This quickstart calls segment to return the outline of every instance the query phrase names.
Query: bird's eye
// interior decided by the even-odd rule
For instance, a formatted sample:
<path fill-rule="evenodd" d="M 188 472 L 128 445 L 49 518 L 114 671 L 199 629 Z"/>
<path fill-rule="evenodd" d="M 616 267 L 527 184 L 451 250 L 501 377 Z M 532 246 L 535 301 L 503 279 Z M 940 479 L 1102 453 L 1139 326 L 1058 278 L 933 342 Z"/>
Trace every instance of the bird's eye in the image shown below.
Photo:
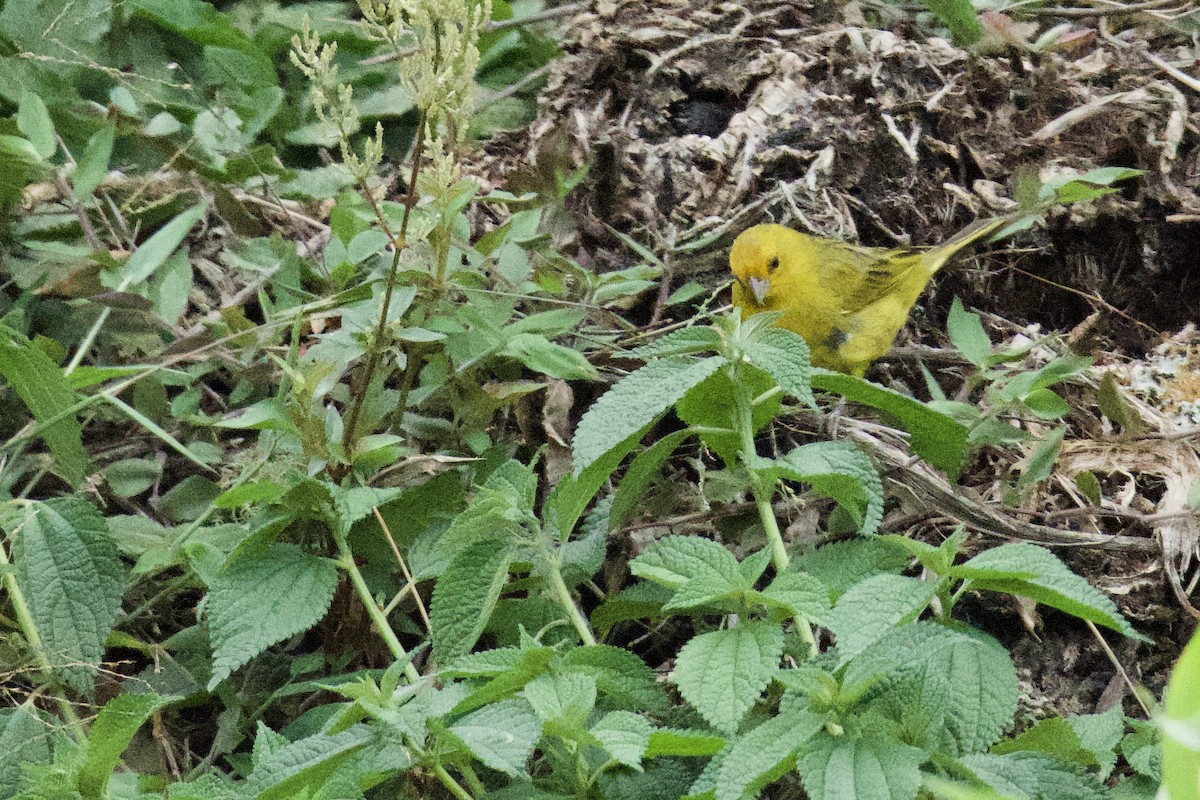
<path fill-rule="evenodd" d="M 780 266 L 779 258 L 776 256 L 770 259 L 767 266 L 768 269 L 768 273 L 772 273 Z"/>

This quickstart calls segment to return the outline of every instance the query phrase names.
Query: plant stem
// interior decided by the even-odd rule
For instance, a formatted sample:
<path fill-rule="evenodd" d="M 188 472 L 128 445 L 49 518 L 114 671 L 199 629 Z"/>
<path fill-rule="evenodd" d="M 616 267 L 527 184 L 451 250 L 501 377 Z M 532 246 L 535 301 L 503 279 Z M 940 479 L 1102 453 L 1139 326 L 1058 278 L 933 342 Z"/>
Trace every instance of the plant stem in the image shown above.
<path fill-rule="evenodd" d="M 444 786 L 459 800 L 474 800 L 471 794 L 465 789 L 439 764 L 433 765 L 433 771 L 435 775 Z"/>
<path fill-rule="evenodd" d="M 388 313 L 397 280 L 401 250 L 408 245 L 406 239 L 410 216 L 419 198 L 417 183 L 425 142 L 426 114 L 421 110 L 418 119 L 417 137 L 413 149 L 413 161 L 399 234 L 394 235 L 388 230 L 386 219 L 367 186 L 363 185 L 360 190 L 372 208 L 378 221 L 391 240 L 393 251 L 392 261 L 387 276 L 376 330 L 368 346 L 367 360 L 353 395 L 343 438 L 343 445 L 349 459 L 353 460 L 359 418 L 375 373 L 382 357 L 383 345 L 388 323 Z"/>
<path fill-rule="evenodd" d="M 550 585 L 555 598 L 566 612 L 571 623 L 576 630 L 585 645 L 595 645 L 597 642 L 586 619 L 582 615 L 563 579 L 559 566 L 555 562 L 550 570 Z"/>
<path fill-rule="evenodd" d="M 338 547 L 340 558 L 338 564 L 349 576 L 362 602 L 373 622 L 379 634 L 384 640 L 395 659 L 405 661 L 404 673 L 411 682 L 420 681 L 420 675 L 411 661 L 407 652 L 396 636 L 382 610 L 376 602 L 354 560 L 353 554 L 344 535 L 335 531 L 333 535 Z"/>
<path fill-rule="evenodd" d="M 760 474 L 747 464 L 747 470 L 756 506 L 767 537 L 772 547 L 772 561 L 777 572 L 782 573 L 788 569 L 789 559 L 778 523 L 771 506 L 772 487 L 766 486 Z M 741 439 L 741 455 L 745 463 L 758 454 L 754 440 L 753 411 L 752 400 L 735 364 L 731 370 L 730 376 L 735 389 L 735 399 L 737 414 L 737 426 Z"/>
<path fill-rule="evenodd" d="M 47 678 L 53 678 L 54 673 L 53 668 L 46 656 L 44 647 L 36 623 L 33 618 L 13 570 L 3 569 L 3 583 L 10 597 L 15 615 L 40 669 Z M 50 692 L 59 708 L 60 713 L 74 739 L 81 743 L 86 742 L 86 735 L 81 722 L 68 698 L 57 688 L 50 688 Z M 10 563 L 6 549 L 0 543 L 0 566 L 8 567 Z"/>

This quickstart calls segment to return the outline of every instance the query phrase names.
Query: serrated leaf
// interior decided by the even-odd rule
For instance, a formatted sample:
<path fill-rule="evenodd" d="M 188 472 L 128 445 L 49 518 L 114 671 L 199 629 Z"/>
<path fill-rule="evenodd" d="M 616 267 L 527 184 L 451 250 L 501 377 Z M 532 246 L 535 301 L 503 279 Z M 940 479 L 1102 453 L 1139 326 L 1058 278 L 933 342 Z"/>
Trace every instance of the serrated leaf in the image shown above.
<path fill-rule="evenodd" d="M 653 728 L 650 722 L 640 715 L 629 711 L 614 711 L 605 715 L 589 731 L 603 746 L 606 751 L 618 762 L 637 771 L 642 772 L 641 760 L 646 753 Z"/>
<path fill-rule="evenodd" d="M 883 574 L 870 577 L 848 590 L 838 601 L 824 624 L 837 636 L 838 651 L 844 661 L 858 654 L 893 629 L 918 619 L 936 593 L 937 585 L 935 581 L 923 581 L 899 575 Z"/>
<path fill-rule="evenodd" d="M 54 728 L 40 716 L 35 706 L 29 703 L 22 703 L 0 711 L 0 797 L 13 797 L 17 795 L 24 771 L 33 765 L 50 764 L 52 757 L 52 745 L 54 741 Z"/>
<path fill-rule="evenodd" d="M 245 781 L 247 793 L 257 800 L 286 800 L 306 796 L 323 786 L 334 772 L 369 741 L 371 734 L 368 726 L 357 725 L 335 734 L 320 733 L 290 743 L 285 738 L 270 748 L 260 749 L 256 740 L 254 768 Z"/>
<path fill-rule="evenodd" d="M 680 651 L 676 662 L 675 681 L 682 696 L 716 729 L 733 734 L 748 710 L 758 699 L 778 669 L 783 646 L 783 633 L 778 625 L 763 621 L 749 621 L 734 628 L 715 631 L 694 637 Z"/>
<path fill-rule="evenodd" d="M 945 709 L 944 725 L 961 753 L 978 752 L 996 741 L 1015 715 L 1019 690 L 1015 669 L 1006 650 L 984 633 L 966 634 L 934 623 L 918 621 L 892 630 L 849 662 L 844 675 L 844 692 L 853 694 L 857 687 L 904 685 L 933 711 Z"/>
<path fill-rule="evenodd" d="M 777 417 L 782 405 L 781 393 L 774 391 L 777 385 L 774 378 L 767 372 L 751 364 L 741 364 L 734 374 L 725 369 L 719 370 L 686 392 L 676 405 L 676 415 L 695 431 L 707 447 L 711 448 L 727 465 L 736 463 L 743 445 L 741 435 L 737 432 L 741 425 L 734 397 L 741 392 L 752 398 L 764 397 L 751 408 L 751 427 L 754 432 L 761 430 Z"/>
<path fill-rule="evenodd" d="M 598 501 L 580 523 L 576 532 L 568 541 L 560 546 L 561 566 L 564 580 L 571 587 L 583 582 L 602 569 L 607 552 L 608 534 L 612 527 L 610 523 L 612 500 L 611 496 Z"/>
<path fill-rule="evenodd" d="M 485 629 L 498 600 L 506 580 L 512 552 L 510 542 L 500 539 L 477 542 L 458 553 L 438 580 L 432 596 L 430 615 L 434 659 L 440 663 L 469 652 Z"/>
<path fill-rule="evenodd" d="M 1083 748 L 1078 735 L 1065 719 L 1057 716 L 1041 720 L 1017 736 L 997 743 L 989 749 L 990 753 L 997 755 L 1019 752 L 1038 752 L 1051 757 L 1063 763 L 1076 764 L 1085 767 L 1097 767 L 1098 763 L 1090 752 Z"/>
<path fill-rule="evenodd" d="M 14 578 L 23 593 L 49 663 L 80 693 L 90 693 L 93 679 L 122 599 L 125 571 L 115 545 L 109 536 L 107 522 L 92 505 L 76 496 L 26 504 L 19 531 L 14 533 Z"/>
<path fill-rule="evenodd" d="M 1007 797 L 1027 798 L 1031 800 L 1105 800 L 1110 796 L 1105 788 L 1094 776 L 1078 774 L 1064 764 L 1059 764 L 1039 753 L 1020 752 L 1004 755 L 995 755 L 983 753 L 965 756 L 958 761 L 975 779 Z"/>
<path fill-rule="evenodd" d="M 988 590 L 1029 597 L 1043 604 L 1143 641 L 1150 641 L 1135 631 L 1110 599 L 1073 572 L 1049 550 L 1030 543 L 1011 543 L 992 548 L 955 567 L 948 573 L 951 578 L 970 579 L 972 588 Z"/>
<path fill-rule="evenodd" d="M 520 361 L 533 371 L 564 380 L 595 380 L 599 377 L 595 370 L 582 354 L 575 350 L 551 342 L 543 336 L 531 333 L 519 333 L 509 340 L 504 351 L 505 354 Z"/>
<path fill-rule="evenodd" d="M 791 712 L 778 714 L 734 741 L 722 760 L 716 776 L 715 800 L 739 800 L 747 795 L 756 796 L 767 785 L 782 776 L 795 765 L 795 752 L 821 729 L 825 721 L 823 716 L 806 712 Z"/>
<path fill-rule="evenodd" d="M 738 560 L 726 549 L 715 542 L 699 536 L 667 536 L 655 542 L 628 564 L 630 572 L 671 589 L 680 590 L 688 583 L 701 583 L 716 593 L 750 588 L 738 566 Z"/>
<path fill-rule="evenodd" d="M 681 430 L 667 435 L 648 448 L 637 455 L 630 464 L 620 482 L 613 498 L 610 519 L 610 530 L 619 529 L 625 522 L 627 516 L 635 504 L 642 496 L 652 480 L 657 476 L 663 464 L 677 448 L 690 434 L 688 430 Z"/>
<path fill-rule="evenodd" d="M 87 757 L 78 774 L 78 786 L 81 794 L 87 798 L 107 798 L 107 787 L 109 779 L 134 735 L 154 712 L 176 699 L 152 694 L 123 693 L 118 695 L 105 704 L 92 724 L 88 734 Z"/>
<path fill-rule="evenodd" d="M 854 518 L 863 536 L 875 534 L 882 520 L 883 504 L 882 480 L 868 457 L 852 445 L 840 442 L 814 442 L 796 448 L 780 458 L 770 459 L 758 456 L 742 457 L 746 465 L 770 481 L 785 479 L 810 484 L 814 491 L 832 498 Z"/>
<path fill-rule="evenodd" d="M 688 390 L 702 381 L 718 369 L 725 360 L 715 356 L 698 361 L 682 357 L 655 360 L 625 377 L 597 400 L 581 418 L 573 440 L 574 475 L 578 476 L 585 468 L 649 424 L 679 400 Z"/>
<path fill-rule="evenodd" d="M 45 353 L 16 331 L 0 326 L 0 373 L 25 404 L 40 426 L 39 434 L 49 447 L 54 460 L 53 467 L 71 486 L 78 486 L 87 471 L 88 457 L 82 443 L 82 428 L 75 414 L 69 413 L 76 400 L 75 394 L 68 384 L 61 369 Z"/>
<path fill-rule="evenodd" d="M 332 561 L 305 552 L 295 545 L 276 543 L 261 551 L 246 551 L 237 556 L 219 573 L 211 584 L 207 603 L 210 636 L 213 648 L 213 673 L 207 687 L 210 691 L 237 669 L 272 645 L 314 626 L 327 612 L 337 584 L 337 569 Z"/>
<path fill-rule="evenodd" d="M 607 645 L 588 645 L 572 649 L 563 657 L 558 667 L 560 671 L 579 671 L 595 679 L 597 689 L 608 705 L 627 710 L 640 711 L 661 715 L 668 713 L 669 707 L 664 689 L 657 679 L 655 672 L 648 667 L 644 661 L 631 651 Z"/>
<path fill-rule="evenodd" d="M 516 543 L 530 514 L 532 499 L 527 496 L 524 486 L 516 486 L 501 468 L 488 477 L 484 484 L 473 489 L 473 496 L 465 509 L 456 516 L 445 531 L 434 538 L 420 538 L 410 550 L 409 559 L 414 578 L 418 580 L 440 576 L 460 553 L 484 541 L 493 540 L 510 544 Z M 531 475 L 523 464 L 520 469 Z"/>
<path fill-rule="evenodd" d="M 482 763 L 512 777 L 526 776 L 526 764 L 542 732 L 542 723 L 525 700 L 513 698 L 487 706 L 469 714 L 450 726 L 450 731 L 461 740 Z"/>
<path fill-rule="evenodd" d="M 911 450 L 933 466 L 945 471 L 952 481 L 958 478 L 966 457 L 969 430 L 963 423 L 915 399 L 857 377 L 820 369 L 813 369 L 812 384 L 814 388 L 839 394 L 854 402 L 873 407 L 895 418 L 909 434 Z"/>
<path fill-rule="evenodd" d="M 811 800 L 857 800 L 861 798 L 875 800 L 913 800 L 917 795 L 921 780 L 920 766 L 926 757 L 921 750 L 879 735 L 868 734 L 863 736 L 819 736 L 808 745 L 799 761 L 798 768 L 806 793 Z"/>
<path fill-rule="evenodd" d="M 778 328 L 764 330 L 761 335 L 746 345 L 745 354 L 752 362 L 772 375 L 785 393 L 811 407 L 816 407 L 812 391 L 812 371 L 809 348 L 803 337 L 789 330 Z"/>
<path fill-rule="evenodd" d="M 882 539 L 874 538 L 833 542 L 800 554 L 792 561 L 791 569 L 813 575 L 827 587 L 834 598 L 869 576 L 882 573 L 897 574 L 905 570 L 909 562 L 909 554 L 893 542 Z"/>
<path fill-rule="evenodd" d="M 791 615 L 797 618 L 826 625 L 830 609 L 829 590 L 816 578 L 803 572 L 789 571 L 776 576 L 769 586 L 762 591 L 753 593 L 751 597 L 770 606 L 786 608 Z"/>
<path fill-rule="evenodd" d="M 582 672 L 569 672 L 544 674 L 527 683 L 522 693 L 536 714 L 545 722 L 556 722 L 568 727 L 582 728 L 595 706 L 597 697 L 596 680 Z"/>
<path fill-rule="evenodd" d="M 626 358 L 647 359 L 672 355 L 680 355 L 714 351 L 720 347 L 721 339 L 719 332 L 711 326 L 693 326 L 674 331 L 658 338 L 648 344 L 625 351 L 621 356 Z"/>

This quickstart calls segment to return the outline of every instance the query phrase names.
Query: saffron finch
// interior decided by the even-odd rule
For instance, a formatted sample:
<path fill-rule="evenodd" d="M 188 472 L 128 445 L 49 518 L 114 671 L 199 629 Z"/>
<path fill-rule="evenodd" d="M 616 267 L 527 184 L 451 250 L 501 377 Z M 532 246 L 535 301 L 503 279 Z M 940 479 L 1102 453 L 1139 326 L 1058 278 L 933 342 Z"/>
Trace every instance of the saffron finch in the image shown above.
<path fill-rule="evenodd" d="M 809 346 L 813 365 L 861 376 L 872 362 L 887 353 L 918 298 L 934 274 L 957 252 L 1001 227 L 1009 219 L 997 218 L 976 222 L 937 247 L 926 250 L 870 248 L 807 235 L 776 224 L 759 224 L 739 234 L 730 251 L 730 266 L 734 276 L 733 301 L 745 316 L 767 311 L 784 312 L 777 324 L 802 335 Z"/>

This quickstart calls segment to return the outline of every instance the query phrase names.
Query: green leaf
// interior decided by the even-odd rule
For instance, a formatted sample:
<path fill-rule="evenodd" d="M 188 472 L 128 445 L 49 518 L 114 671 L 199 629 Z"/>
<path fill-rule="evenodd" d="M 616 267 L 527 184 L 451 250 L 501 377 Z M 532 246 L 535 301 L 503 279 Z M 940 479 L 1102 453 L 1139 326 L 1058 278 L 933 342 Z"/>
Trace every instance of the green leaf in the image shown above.
<path fill-rule="evenodd" d="M 58 150 L 54 134 L 54 124 L 44 102 L 40 96 L 28 90 L 24 90 L 20 96 L 16 120 L 18 129 L 28 138 L 40 159 L 49 159 Z"/>
<path fill-rule="evenodd" d="M 512 777 L 527 776 L 526 764 L 542 733 L 542 723 L 524 699 L 513 698 L 487 706 L 469 714 L 450 726 L 450 731 L 462 741 L 472 753 L 485 765 Z"/>
<path fill-rule="evenodd" d="M 1017 483 L 1018 488 L 1025 488 L 1030 487 L 1050 478 L 1053 473 L 1053 467 L 1059 456 L 1066 431 L 1065 427 L 1059 427 L 1045 434 L 1025 461 L 1024 468 L 1019 477 Z"/>
<path fill-rule="evenodd" d="M 562 477 L 551 491 L 545 503 L 545 514 L 547 522 L 559 532 L 559 538 L 566 537 L 571 533 L 583 512 L 598 492 L 608 481 L 626 455 L 636 447 L 648 428 L 649 423 L 610 449 L 577 474 L 569 474 Z"/>
<path fill-rule="evenodd" d="M 1193 634 L 1173 670 L 1167 687 L 1163 720 L 1162 765 L 1163 784 L 1172 800 L 1197 800 L 1200 796 L 1200 781 L 1196 780 L 1200 772 L 1200 634 Z"/>
<path fill-rule="evenodd" d="M 78 774 L 78 788 L 84 797 L 97 800 L 107 797 L 108 782 L 121 757 L 134 735 L 154 712 L 176 699 L 152 694 L 122 693 L 105 704 L 92 724 L 88 734 L 87 757 Z"/>
<path fill-rule="evenodd" d="M 982 753 L 965 756 L 959 760 L 959 765 L 967 770 L 972 777 L 1004 796 L 1033 800 L 1107 800 L 1109 793 L 1095 776 L 1076 773 L 1066 765 L 1057 763 L 1043 755 L 1032 752 L 1020 752 L 1004 755 L 995 755 Z M 1182 800 L 1173 795 L 1171 800 Z"/>
<path fill-rule="evenodd" d="M 39 434 L 52 452 L 54 469 L 74 488 L 83 480 L 88 467 L 88 456 L 82 445 L 82 429 L 75 414 L 69 412 L 76 402 L 76 396 L 64 377 L 62 370 L 42 350 L 15 331 L 0 325 L 0 373 L 21 399 L 39 424 Z"/>
<path fill-rule="evenodd" d="M 1116 764 L 1116 749 L 1120 744 L 1124 730 L 1124 716 L 1119 703 L 1103 713 L 1074 715 L 1068 717 L 1066 721 L 1077 735 L 1082 746 L 1090 755 L 1099 768 L 1101 777 L 1106 778 L 1111 774 Z"/>
<path fill-rule="evenodd" d="M 674 331 L 658 338 L 648 344 L 628 350 L 620 355 L 625 358 L 648 359 L 665 356 L 710 352 L 720 349 L 721 344 L 721 335 L 713 326 L 693 326 Z"/>
<path fill-rule="evenodd" d="M 886 705 L 889 695 L 901 695 L 913 698 L 908 704 L 921 703 L 930 719 L 938 722 L 952 738 L 959 753 L 979 752 L 997 740 L 1016 712 L 1019 689 L 1015 669 L 1007 652 L 994 640 L 980 632 L 961 632 L 929 622 L 918 621 L 890 631 L 849 662 L 843 678 L 844 692 L 852 696 L 867 687 L 880 687 L 880 700 Z"/>
<path fill-rule="evenodd" d="M 205 204 L 199 204 L 183 212 L 169 222 L 143 243 L 110 275 L 106 275 L 104 279 L 105 285 L 111 288 L 120 289 L 136 286 L 144 281 L 166 262 L 169 257 L 183 241 L 193 227 L 204 215 L 207 208 Z"/>
<path fill-rule="evenodd" d="M 830 610 L 829 591 L 817 578 L 803 572 L 789 571 L 777 575 L 768 587 L 761 592 L 753 592 L 749 594 L 748 599 L 762 602 L 771 607 L 784 608 L 795 618 L 826 625 Z"/>
<path fill-rule="evenodd" d="M 0 711 L 0 797 L 16 797 L 24 773 L 31 765 L 50 764 L 55 729 L 39 713 L 30 700 Z"/>
<path fill-rule="evenodd" d="M 469 652 L 487 625 L 506 580 L 512 553 L 512 544 L 504 539 L 479 541 L 458 553 L 438 580 L 432 596 L 430 615 L 434 659 L 440 663 Z"/>
<path fill-rule="evenodd" d="M 795 751 L 800 748 L 821 729 L 825 721 L 822 716 L 806 712 L 784 712 L 770 719 L 734 741 L 722 760 L 716 776 L 716 800 L 739 800 L 747 795 L 757 797 L 763 788 L 793 768 L 795 764 Z"/>
<path fill-rule="evenodd" d="M 488 540 L 514 545 L 520 540 L 524 527 L 530 519 L 533 499 L 529 492 L 531 487 L 536 487 L 536 479 L 528 467 L 511 462 L 517 466 L 510 471 L 502 467 L 488 477 L 484 484 L 473 489 L 474 495 L 466 508 L 455 517 L 448 528 L 439 535 L 422 537 L 412 547 L 409 554 L 410 567 L 416 579 L 441 576 L 460 553 Z"/>
<path fill-rule="evenodd" d="M 1103 376 L 1096 392 L 1096 399 L 1098 407 L 1103 415 L 1121 427 L 1123 433 L 1135 436 L 1145 431 L 1146 424 L 1137 410 L 1124 396 L 1112 371 L 1106 371 Z"/>
<path fill-rule="evenodd" d="M 1029 597 L 1043 604 L 1143 641 L 1150 641 L 1135 631 L 1110 599 L 1073 572 L 1054 554 L 1042 547 L 1028 543 L 1011 543 L 992 548 L 953 568 L 947 575 L 953 578 L 970 580 L 972 589 L 994 591 Z"/>
<path fill-rule="evenodd" d="M 842 595 L 824 623 L 837 637 L 837 648 L 843 662 L 858 654 L 892 630 L 918 618 L 936 594 L 938 584 L 934 581 L 923 581 L 899 575 L 883 574 L 870 577 L 854 586 Z"/>
<path fill-rule="evenodd" d="M 676 729 L 657 729 L 651 733 L 645 757 L 654 758 L 665 756 L 688 756 L 701 757 L 715 755 L 725 747 L 727 741 L 722 737 L 707 731 Z"/>
<path fill-rule="evenodd" d="M 746 465 L 770 481 L 785 479 L 810 484 L 814 491 L 836 500 L 859 524 L 862 535 L 873 535 L 882 521 L 883 503 L 882 480 L 868 457 L 852 445 L 840 442 L 815 442 L 800 446 L 778 459 L 770 459 L 757 456 L 743 457 Z"/>
<path fill-rule="evenodd" d="M 778 328 L 771 328 L 762 332 L 760 336 L 746 344 L 745 353 L 750 361 L 771 374 L 785 393 L 811 407 L 816 407 L 811 385 L 812 375 L 809 348 L 803 337 L 789 330 Z"/>
<path fill-rule="evenodd" d="M 540 719 L 545 723 L 554 722 L 559 729 L 572 729 L 582 731 L 596 704 L 597 688 L 595 678 L 580 672 L 545 673 L 525 685 L 523 695 Z"/>
<path fill-rule="evenodd" d="M 625 377 L 597 400 L 581 418 L 573 440 L 574 475 L 578 477 L 584 469 L 652 422 L 680 399 L 689 389 L 698 384 L 714 372 L 724 363 L 724 359 L 715 356 L 698 361 L 682 357 L 666 358 L 652 362 Z"/>
<path fill-rule="evenodd" d="M 925 759 L 924 753 L 920 750 L 877 734 L 869 734 L 861 736 L 840 736 L 822 735 L 812 740 L 799 760 L 798 767 L 807 796 L 812 800 L 850 800 L 860 798 L 875 800 L 915 800 L 921 781 L 920 765 Z"/>
<path fill-rule="evenodd" d="M 694 637 L 679 651 L 674 678 L 681 695 L 713 726 L 726 733 L 735 733 L 745 714 L 758 699 L 778 669 L 783 647 L 783 633 L 778 625 L 763 621 L 748 621 L 734 628 L 714 631 Z"/>
<path fill-rule="evenodd" d="M 988 751 L 996 755 L 1026 751 L 1040 752 L 1062 763 L 1074 764 L 1085 769 L 1098 768 L 1101 778 L 1106 777 L 1116 764 L 1116 748 L 1120 742 L 1124 727 L 1124 718 L 1119 706 L 1114 706 L 1108 713 L 1085 715 L 1076 715 L 1068 718 L 1052 717 L 1041 720 L 1015 737 L 999 742 Z"/>
<path fill-rule="evenodd" d="M 659 683 L 656 673 L 648 667 L 644 661 L 631 651 L 607 645 L 588 645 L 569 650 L 558 665 L 561 671 L 578 671 L 595 679 L 597 689 L 608 705 L 627 710 L 662 715 L 668 714 L 670 708 L 663 686 Z"/>
<path fill-rule="evenodd" d="M 980 315 L 965 310 L 960 299 L 957 296 L 953 299 L 947 322 L 947 331 L 952 344 L 975 368 L 982 369 L 988 366 L 994 353 L 992 343 L 983 327 Z"/>
<path fill-rule="evenodd" d="M 832 596 L 836 597 L 869 576 L 882 573 L 897 574 L 905 570 L 909 562 L 909 554 L 893 542 L 881 539 L 857 539 L 830 543 L 800 554 L 792 561 L 791 569 L 811 574 L 821 581 L 830 591 Z"/>
<path fill-rule="evenodd" d="M 106 176 L 113 149 L 115 136 L 115 124 L 109 123 L 92 135 L 80 157 L 72 178 L 74 196 L 76 200 L 83 201 L 90 197 Z"/>
<path fill-rule="evenodd" d="M 923 0 L 925 6 L 929 8 L 950 31 L 954 44 L 960 47 L 968 47 L 979 41 L 983 35 L 983 29 L 979 22 L 971 0 Z"/>
<path fill-rule="evenodd" d="M 551 342 L 543 336 L 531 333 L 520 333 L 510 339 L 505 347 L 504 354 L 521 361 L 526 366 L 533 371 L 564 380 L 595 380 L 599 377 L 595 370 L 582 354 L 575 350 Z"/>
<path fill-rule="evenodd" d="M 756 432 L 766 427 L 779 413 L 782 403 L 781 394 L 776 389 L 776 381 L 770 374 L 752 364 L 741 364 L 735 372 L 727 369 L 719 370 L 686 392 L 676 405 L 676 413 L 682 421 L 697 431 L 702 441 L 727 464 L 737 463 L 742 448 L 737 407 L 734 399 L 737 394 L 743 393 L 752 398 L 764 397 L 751 408 L 751 428 Z"/>
<path fill-rule="evenodd" d="M 245 793 L 256 800 L 289 800 L 293 798 L 314 796 L 312 792 L 322 787 L 334 772 L 370 740 L 370 729 L 364 725 L 357 725 L 335 734 L 320 733 L 294 742 L 283 741 L 268 747 L 260 747 L 260 742 L 270 731 L 259 721 L 259 735 L 256 739 L 254 753 L 254 769 L 245 781 Z"/>
<path fill-rule="evenodd" d="M 112 628 L 124 589 L 124 567 L 108 531 L 107 522 L 92 505 L 76 496 L 26 504 L 18 531 L 13 532 L 15 570 L 14 576 L 23 593 L 49 663 L 80 693 L 90 693 L 95 672 L 104 650 L 104 643 Z"/>
<path fill-rule="evenodd" d="M 1025 405 L 1039 418 L 1047 420 L 1057 420 L 1067 415 L 1071 411 L 1068 403 L 1053 391 L 1047 388 L 1040 388 L 1022 398 Z"/>
<path fill-rule="evenodd" d="M 105 478 L 114 494 L 123 497 L 132 497 L 140 494 L 150 488 L 162 475 L 162 462 L 150 459 L 124 459 L 112 463 L 103 470 Z"/>
<path fill-rule="evenodd" d="M 677 589 L 695 579 L 708 580 L 717 583 L 741 584 L 742 578 L 736 558 L 723 546 L 699 536 L 672 535 L 654 542 L 629 563 L 632 574 L 649 579 L 673 589 Z"/>
<path fill-rule="evenodd" d="M 947 472 L 951 480 L 957 480 L 966 457 L 969 430 L 963 423 L 910 397 L 857 377 L 820 369 L 813 369 L 812 384 L 814 388 L 841 394 L 849 400 L 876 408 L 895 418 L 910 435 L 910 446 L 913 452 L 934 466 Z"/>
<path fill-rule="evenodd" d="M 636 456 L 630 464 L 620 482 L 615 493 L 609 518 L 610 530 L 618 530 L 624 525 L 627 516 L 669 457 L 690 434 L 688 430 L 681 430 L 667 435 Z"/>
<path fill-rule="evenodd" d="M 314 626 L 327 612 L 337 584 L 337 569 L 332 561 L 305 552 L 295 545 L 276 543 L 261 551 L 251 550 L 235 555 L 211 584 L 207 605 L 210 635 L 213 648 L 213 673 L 207 687 L 210 691 L 237 669 L 272 645 Z"/>
<path fill-rule="evenodd" d="M 631 711 L 612 711 L 602 717 L 589 731 L 616 761 L 638 772 L 642 772 L 641 761 L 647 750 L 651 733 L 654 729 L 650 722 L 640 715 Z"/>

